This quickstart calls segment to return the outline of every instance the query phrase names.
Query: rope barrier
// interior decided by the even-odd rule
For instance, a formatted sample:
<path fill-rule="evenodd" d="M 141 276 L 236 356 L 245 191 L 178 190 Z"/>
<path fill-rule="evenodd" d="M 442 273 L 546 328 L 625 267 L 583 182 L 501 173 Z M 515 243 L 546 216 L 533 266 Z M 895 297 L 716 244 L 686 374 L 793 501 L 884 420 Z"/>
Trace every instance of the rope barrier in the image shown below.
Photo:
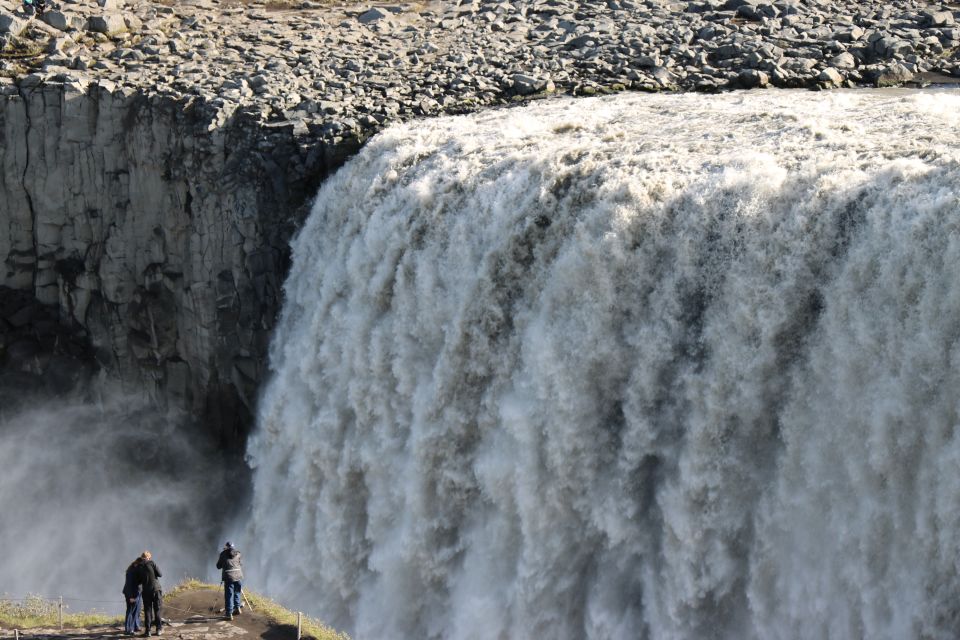
<path fill-rule="evenodd" d="M 60 596 L 53 597 L 43 596 L 9 597 L 3 596 L 5 597 L 0 597 L 0 602 L 38 601 L 42 601 L 55 603 L 59 602 Z M 91 599 L 77 598 L 70 596 L 63 596 L 63 601 L 102 603 L 115 603 L 117 600 L 107 600 Z M 117 598 L 122 600 L 122 595 Z"/>
<path fill-rule="evenodd" d="M 110 604 L 119 611 L 125 610 L 125 604 L 120 597 L 116 600 L 110 600 L 79 598 L 70 596 L 64 596 L 50 597 L 34 595 L 33 596 L 17 597 L 4 596 L 0 598 L 0 603 L 5 602 L 40 602 L 51 605 L 51 608 L 56 607 L 60 608 L 61 614 L 65 604 L 70 602 L 83 603 Z M 186 609 L 169 605 L 164 602 L 163 609 L 181 612 L 187 614 L 193 614 L 201 616 L 208 615 L 215 616 L 218 614 L 194 609 Z M 249 606 L 249 601 L 244 597 L 245 603 Z"/>
<path fill-rule="evenodd" d="M 60 598 L 38 596 L 16 597 L 6 597 L 0 597 L 0 602 L 42 602 L 57 606 L 60 602 Z M 63 601 L 65 604 L 71 602 L 106 604 L 113 605 L 117 608 L 124 608 L 125 604 L 122 597 L 115 600 L 109 600 L 78 598 L 70 596 L 63 596 Z M 176 607 L 164 603 L 163 608 L 180 612 L 187 613 L 203 614 L 204 612 L 199 610 Z"/>

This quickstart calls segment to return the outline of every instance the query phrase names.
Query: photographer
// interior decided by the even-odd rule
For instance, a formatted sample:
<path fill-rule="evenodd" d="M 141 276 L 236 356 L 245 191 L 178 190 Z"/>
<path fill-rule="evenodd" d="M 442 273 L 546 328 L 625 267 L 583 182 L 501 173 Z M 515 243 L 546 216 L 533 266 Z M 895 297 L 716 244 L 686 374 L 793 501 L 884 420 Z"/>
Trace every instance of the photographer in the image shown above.
<path fill-rule="evenodd" d="M 219 556 L 215 567 L 222 570 L 222 579 L 225 589 L 224 593 L 225 601 L 224 611 L 226 619 L 232 619 L 234 615 L 239 615 L 242 611 L 242 586 L 241 582 L 243 578 L 240 552 L 228 540 Z"/>

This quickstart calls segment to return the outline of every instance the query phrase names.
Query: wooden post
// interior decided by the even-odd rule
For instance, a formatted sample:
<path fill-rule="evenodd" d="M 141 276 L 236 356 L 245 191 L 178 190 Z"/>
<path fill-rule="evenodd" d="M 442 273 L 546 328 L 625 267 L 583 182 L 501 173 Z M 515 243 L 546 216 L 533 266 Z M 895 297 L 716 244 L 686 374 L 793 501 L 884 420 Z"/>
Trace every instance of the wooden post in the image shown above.
<path fill-rule="evenodd" d="M 297 616 L 297 640 L 301 640 L 302 618 L 302 613 L 298 611 Z"/>
<path fill-rule="evenodd" d="M 63 597 L 62 594 L 59 598 L 58 614 L 59 620 L 59 626 L 61 632 L 63 629 Z"/>

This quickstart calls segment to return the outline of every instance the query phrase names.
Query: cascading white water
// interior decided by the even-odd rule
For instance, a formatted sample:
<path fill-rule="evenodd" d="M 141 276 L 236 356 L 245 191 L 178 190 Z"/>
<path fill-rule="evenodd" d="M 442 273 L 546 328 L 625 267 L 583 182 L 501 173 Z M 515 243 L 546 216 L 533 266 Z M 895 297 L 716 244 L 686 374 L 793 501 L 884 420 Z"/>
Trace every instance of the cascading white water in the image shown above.
<path fill-rule="evenodd" d="M 249 581 L 364 638 L 759 638 L 953 638 L 960 623 L 960 400 L 960 95 L 937 93 L 857 92 L 823 94 L 769 91 L 720 95 L 629 96 L 548 104 L 394 127 L 379 136 L 321 189 L 311 216 L 296 241 L 285 309 L 272 352 L 274 376 L 265 392 L 249 456 L 255 472 L 253 516 L 246 541 Z"/>

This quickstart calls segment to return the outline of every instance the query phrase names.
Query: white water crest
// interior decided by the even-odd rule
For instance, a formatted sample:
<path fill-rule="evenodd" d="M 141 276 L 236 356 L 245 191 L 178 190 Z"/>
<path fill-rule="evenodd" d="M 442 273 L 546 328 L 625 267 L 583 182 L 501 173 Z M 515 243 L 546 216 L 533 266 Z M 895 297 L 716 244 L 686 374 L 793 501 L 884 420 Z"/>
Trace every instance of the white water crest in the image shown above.
<path fill-rule="evenodd" d="M 766 92 L 718 95 L 631 95 L 589 100 L 571 100 L 397 126 L 380 135 L 324 185 L 294 248 L 294 262 L 249 459 L 254 468 L 253 518 L 247 536 L 248 581 L 363 638 L 549 639 L 726 638 L 954 638 L 960 617 L 960 96 L 942 92 Z"/>

